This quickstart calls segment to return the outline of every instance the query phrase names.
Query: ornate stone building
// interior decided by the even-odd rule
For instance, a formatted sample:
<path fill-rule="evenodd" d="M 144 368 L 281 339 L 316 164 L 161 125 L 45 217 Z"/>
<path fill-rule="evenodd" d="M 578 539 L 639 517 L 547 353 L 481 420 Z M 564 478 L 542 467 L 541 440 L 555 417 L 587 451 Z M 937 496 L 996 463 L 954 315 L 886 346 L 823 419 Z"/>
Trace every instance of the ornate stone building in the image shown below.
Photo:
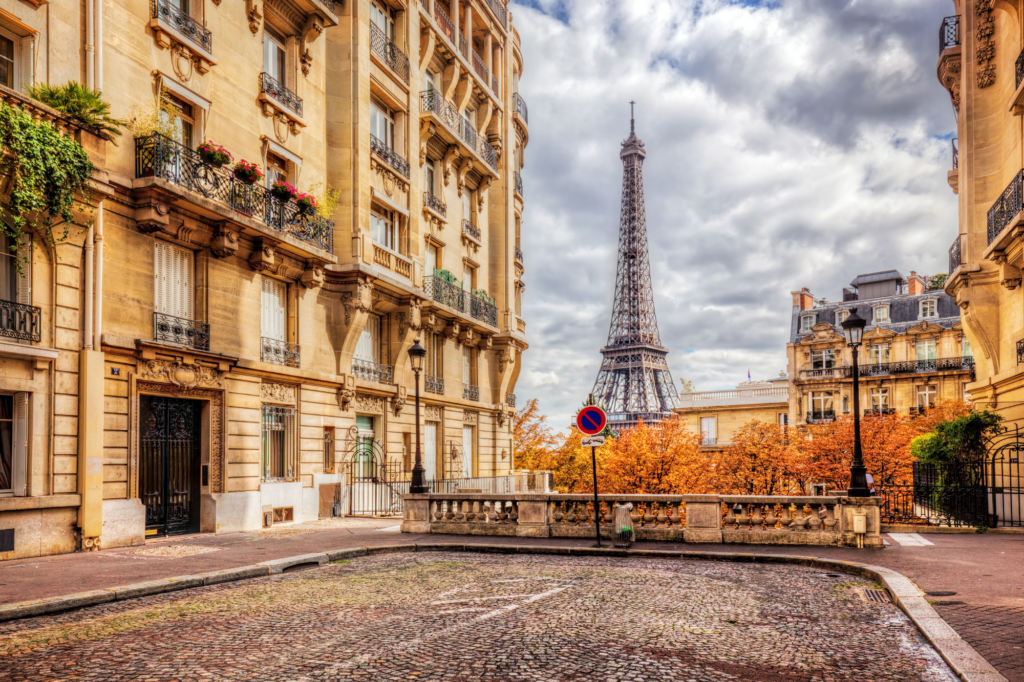
<path fill-rule="evenodd" d="M 345 481 L 347 473 L 385 464 L 409 472 L 415 440 L 408 350 L 417 338 L 428 350 L 422 387 L 424 456 L 429 478 L 498 475 L 510 470 L 514 390 L 526 341 L 521 306 L 523 262 L 519 239 L 524 194 L 519 174 L 528 137 L 526 105 L 517 90 L 524 63 L 510 12 L 499 0 L 36 0 L 0 0 L 0 63 L 0 76 L 0 96 L 63 126 L 81 141 L 95 163 L 91 210 L 81 206 L 81 227 L 53 249 L 33 239 L 30 264 L 0 306 L 26 305 L 35 333 L 0 342 L 0 426 L 8 427 L 0 469 L 0 559 L 139 543 L 152 534 L 254 530 L 272 517 L 299 520 L 318 516 L 321 486 Z M 115 116 L 133 119 L 133 130 L 113 144 L 18 94 L 30 83 L 71 80 L 102 90 Z M 253 184 L 195 151 L 209 139 L 264 175 Z M 286 182 L 336 207 L 326 216 L 270 191 L 273 181 Z"/>
<path fill-rule="evenodd" d="M 977 407 L 999 412 L 1008 423 L 1019 422 L 1024 415 L 1024 332 L 1021 311 L 1022 307 L 1021 270 L 1024 265 L 1024 241 L 1021 236 L 1024 177 L 1022 169 L 1021 117 L 1024 113 L 1024 71 L 1022 63 L 1023 9 L 1020 3 L 989 0 L 956 0 L 953 4 L 955 14 L 946 18 L 940 27 L 938 79 L 950 93 L 957 130 L 953 143 L 953 167 L 948 174 L 949 184 L 959 198 L 959 229 L 949 249 L 949 277 L 944 288 L 961 309 L 966 333 L 977 353 L 976 379 L 968 388 Z"/>
<path fill-rule="evenodd" d="M 790 383 L 788 424 L 793 425 L 831 421 L 858 408 L 866 415 L 896 411 L 914 414 L 929 408 L 940 400 L 964 398 L 974 372 L 974 359 L 954 300 L 942 291 L 928 291 L 925 279 L 914 272 L 907 278 L 893 270 L 859 275 L 844 292 L 841 303 L 816 299 L 806 288 L 793 292 L 791 339 L 787 346 Z M 859 355 L 861 406 L 852 404 L 852 351 L 846 344 L 841 323 L 854 311 L 867 322 Z"/>
<path fill-rule="evenodd" d="M 741 383 L 732 389 L 679 393 L 679 406 L 674 410 L 685 422 L 690 430 L 700 434 L 702 447 L 709 450 L 719 449 L 731 444 L 736 434 L 745 424 L 755 421 L 788 425 L 789 391 L 789 381 L 784 372 L 779 377 L 769 381 L 750 381 Z"/>

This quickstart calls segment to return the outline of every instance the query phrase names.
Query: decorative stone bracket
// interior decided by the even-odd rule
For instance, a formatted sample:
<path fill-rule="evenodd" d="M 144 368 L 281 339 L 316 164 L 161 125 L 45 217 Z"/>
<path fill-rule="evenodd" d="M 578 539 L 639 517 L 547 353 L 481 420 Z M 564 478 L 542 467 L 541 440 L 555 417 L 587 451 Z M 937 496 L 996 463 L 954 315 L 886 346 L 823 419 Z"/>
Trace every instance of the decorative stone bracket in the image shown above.
<path fill-rule="evenodd" d="M 325 277 L 324 264 L 318 261 L 307 261 L 306 267 L 301 276 L 300 281 L 306 288 L 311 290 L 321 288 L 325 281 Z"/>
<path fill-rule="evenodd" d="M 407 389 L 403 386 L 399 386 L 397 394 L 391 398 L 391 407 L 395 417 L 400 416 L 407 399 Z"/>
<path fill-rule="evenodd" d="M 158 47 L 171 50 L 172 56 L 172 66 L 175 73 L 181 81 L 186 82 L 190 80 L 193 69 L 201 75 L 207 73 L 212 66 L 216 65 L 217 61 L 210 52 L 195 43 L 185 36 L 172 25 L 158 18 L 152 18 L 149 25 L 153 31 L 154 38 Z"/>
<path fill-rule="evenodd" d="M 271 271 L 275 268 L 276 262 L 276 246 L 270 241 L 265 239 L 257 240 L 257 247 L 252 253 L 249 258 L 249 265 L 253 270 L 258 272 Z"/>
<path fill-rule="evenodd" d="M 337 391 L 337 400 L 339 408 L 343 411 L 347 411 L 355 398 L 356 392 L 356 380 L 354 375 L 342 374 L 340 377 L 340 386 Z"/>

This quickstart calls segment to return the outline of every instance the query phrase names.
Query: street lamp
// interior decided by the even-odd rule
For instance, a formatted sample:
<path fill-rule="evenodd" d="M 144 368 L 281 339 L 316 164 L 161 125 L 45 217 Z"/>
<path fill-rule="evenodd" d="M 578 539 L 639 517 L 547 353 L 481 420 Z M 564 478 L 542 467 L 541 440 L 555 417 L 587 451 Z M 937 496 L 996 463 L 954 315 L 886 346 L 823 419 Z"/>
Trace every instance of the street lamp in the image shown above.
<path fill-rule="evenodd" d="M 419 376 L 423 366 L 423 360 L 427 354 L 425 349 L 420 344 L 417 338 L 409 351 L 410 363 L 415 379 L 415 422 L 416 436 L 415 463 L 413 468 L 410 489 L 411 494 L 420 494 L 429 492 L 424 479 L 424 470 L 421 455 L 420 426 L 420 399 Z"/>
<path fill-rule="evenodd" d="M 854 311 L 842 323 L 848 346 L 852 349 L 853 371 L 854 432 L 854 444 L 853 457 L 850 469 L 850 484 L 848 490 L 848 497 L 870 497 L 871 494 L 867 484 L 866 471 L 863 461 L 860 434 L 859 368 L 858 367 L 858 349 L 862 343 L 863 331 L 867 322 Z"/>

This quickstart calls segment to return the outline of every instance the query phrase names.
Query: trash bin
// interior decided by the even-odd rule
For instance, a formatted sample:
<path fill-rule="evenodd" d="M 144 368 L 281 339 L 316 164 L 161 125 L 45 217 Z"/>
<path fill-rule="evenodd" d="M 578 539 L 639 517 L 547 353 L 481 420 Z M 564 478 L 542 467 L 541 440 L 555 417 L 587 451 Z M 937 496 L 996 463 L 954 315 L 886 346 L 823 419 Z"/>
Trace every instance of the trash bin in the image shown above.
<path fill-rule="evenodd" d="M 614 547 L 626 548 L 630 547 L 634 539 L 634 532 L 633 523 L 629 513 L 632 509 L 632 503 L 628 503 L 624 505 L 618 504 L 614 505 L 613 518 L 614 527 L 613 540 Z"/>

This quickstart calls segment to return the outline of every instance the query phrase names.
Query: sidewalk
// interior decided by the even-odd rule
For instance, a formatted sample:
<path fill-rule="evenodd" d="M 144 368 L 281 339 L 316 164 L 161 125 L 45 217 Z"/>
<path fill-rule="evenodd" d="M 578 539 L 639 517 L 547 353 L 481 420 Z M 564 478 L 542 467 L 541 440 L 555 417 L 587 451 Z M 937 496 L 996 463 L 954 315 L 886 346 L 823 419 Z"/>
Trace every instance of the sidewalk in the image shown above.
<path fill-rule="evenodd" d="M 405 534 L 398 532 L 399 519 L 344 519 L 277 527 L 258 533 L 188 536 L 149 542 L 143 547 L 111 549 L 93 553 L 79 553 L 0 563 L 0 604 L 64 595 L 152 580 L 234 568 L 280 558 L 337 549 L 398 544 L 433 543 L 589 546 L 594 540 L 514 538 Z M 931 544 L 902 544 L 886 536 L 889 546 L 881 550 L 823 547 L 730 545 L 702 545 L 642 542 L 636 548 L 781 555 L 799 555 L 880 565 L 908 576 L 925 592 L 956 594 L 929 596 L 940 615 L 1011 682 L 1024 681 L 1024 535 L 956 534 L 930 534 L 922 536 Z"/>

